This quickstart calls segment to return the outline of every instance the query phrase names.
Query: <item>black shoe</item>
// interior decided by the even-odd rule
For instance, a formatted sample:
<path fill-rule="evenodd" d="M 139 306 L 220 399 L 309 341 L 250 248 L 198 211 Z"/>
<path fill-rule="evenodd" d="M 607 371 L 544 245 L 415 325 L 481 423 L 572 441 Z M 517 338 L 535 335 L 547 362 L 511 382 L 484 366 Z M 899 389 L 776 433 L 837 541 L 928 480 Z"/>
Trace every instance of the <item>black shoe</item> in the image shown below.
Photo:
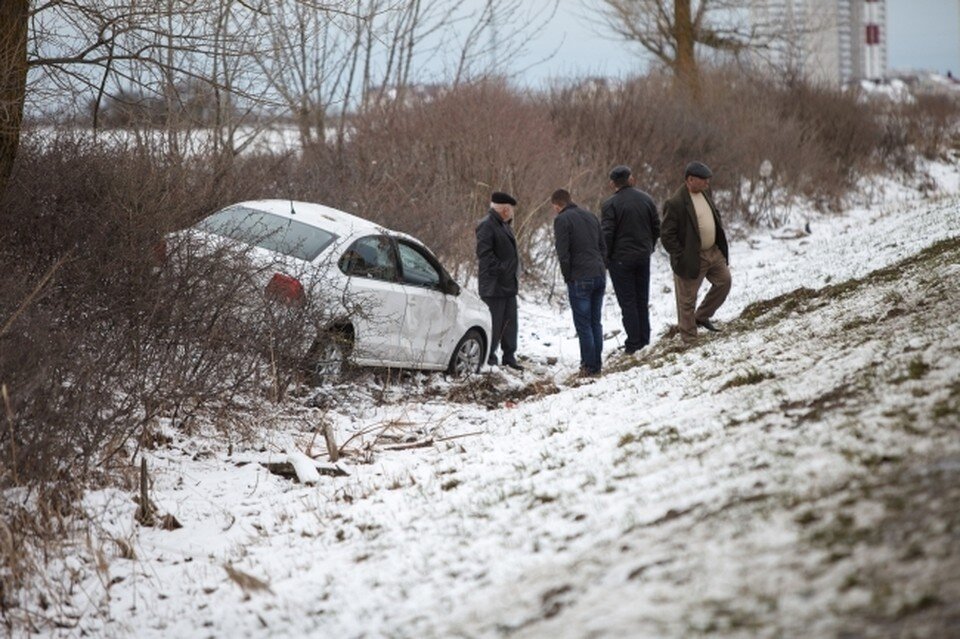
<path fill-rule="evenodd" d="M 524 367 L 514 360 L 509 361 L 503 361 L 503 365 L 515 370 L 520 371 L 524 370 Z"/>
<path fill-rule="evenodd" d="M 722 332 L 722 329 L 713 324 L 709 319 L 697 319 L 696 322 L 697 325 L 702 327 L 709 331 L 714 332 Z"/>
<path fill-rule="evenodd" d="M 487 364 L 489 366 L 498 366 L 498 361 L 496 357 L 492 357 L 488 359 Z"/>

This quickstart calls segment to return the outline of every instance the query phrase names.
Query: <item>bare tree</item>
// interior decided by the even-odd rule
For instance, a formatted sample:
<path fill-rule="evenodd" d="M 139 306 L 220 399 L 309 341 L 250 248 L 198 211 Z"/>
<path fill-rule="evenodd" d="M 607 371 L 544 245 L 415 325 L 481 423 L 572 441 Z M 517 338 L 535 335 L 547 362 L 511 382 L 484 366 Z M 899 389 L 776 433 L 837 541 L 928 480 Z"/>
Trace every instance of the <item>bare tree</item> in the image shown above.
<path fill-rule="evenodd" d="M 0 196 L 4 191 L 11 173 L 19 142 L 27 75 L 27 30 L 29 11 L 28 0 L 4 0 L 0 5 Z"/>
<path fill-rule="evenodd" d="M 527 35 L 554 15 L 557 0 L 523 3 L 519 0 L 484 0 L 481 4 L 467 0 L 363 0 L 352 5 L 352 12 L 319 10 L 300 1 L 274 2 L 267 17 L 269 42 L 257 61 L 262 75 L 276 93 L 277 98 L 293 115 L 303 143 L 310 144 L 325 141 L 327 128 L 336 125 L 338 145 L 342 144 L 348 113 L 391 104 L 404 104 L 412 86 L 426 77 L 425 67 L 439 72 L 441 65 L 452 85 L 496 72 L 495 61 L 485 37 L 494 26 L 494 16 L 510 17 L 509 24 L 500 27 L 500 58 L 510 59 L 522 52 Z"/>
<path fill-rule="evenodd" d="M 558 0 L 523 3 L 513 0 L 297 0 L 1 0 L 0 13 L 0 189 L 4 188 L 14 162 L 25 105 L 30 113 L 61 116 L 88 108 L 96 130 L 104 121 L 104 108 L 128 105 L 127 113 L 148 113 L 150 128 L 162 127 L 163 139 L 146 131 L 142 139 L 164 144 L 162 150 L 177 158 L 195 141 L 189 127 L 203 127 L 211 142 L 210 150 L 227 161 L 244 147 L 238 136 L 240 128 L 292 112 L 304 143 L 325 142 L 331 116 L 338 118 L 338 146 L 344 144 L 348 113 L 389 103 L 404 104 L 410 86 L 444 66 L 455 84 L 495 72 L 497 59 L 513 58 L 524 49 L 525 35 L 551 17 Z M 132 117 L 112 120 L 132 124 Z"/>
<path fill-rule="evenodd" d="M 698 48 L 740 56 L 744 51 L 767 47 L 776 34 L 770 25 L 754 21 L 749 12 L 756 0 L 599 0 L 604 22 L 613 33 L 626 41 L 635 42 L 671 70 L 676 79 L 696 96 L 699 90 Z M 590 0 L 591 7 L 596 4 Z"/>

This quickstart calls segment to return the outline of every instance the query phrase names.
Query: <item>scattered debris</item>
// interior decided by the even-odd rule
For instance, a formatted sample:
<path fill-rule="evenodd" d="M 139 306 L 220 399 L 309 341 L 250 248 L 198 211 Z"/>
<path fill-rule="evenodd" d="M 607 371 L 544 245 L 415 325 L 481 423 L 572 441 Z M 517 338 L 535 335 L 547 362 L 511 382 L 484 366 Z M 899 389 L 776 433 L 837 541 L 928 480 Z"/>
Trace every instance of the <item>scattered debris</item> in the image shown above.
<path fill-rule="evenodd" d="M 267 469 L 272 474 L 288 479 L 300 481 L 293 464 L 288 462 L 261 462 L 261 465 Z M 322 476 L 339 477 L 346 477 L 350 475 L 339 466 L 313 465 L 317 473 Z"/>
<path fill-rule="evenodd" d="M 268 583 L 254 576 L 235 568 L 229 564 L 224 564 L 224 568 L 230 580 L 239 585 L 246 595 L 256 592 L 265 592 L 273 594 Z"/>

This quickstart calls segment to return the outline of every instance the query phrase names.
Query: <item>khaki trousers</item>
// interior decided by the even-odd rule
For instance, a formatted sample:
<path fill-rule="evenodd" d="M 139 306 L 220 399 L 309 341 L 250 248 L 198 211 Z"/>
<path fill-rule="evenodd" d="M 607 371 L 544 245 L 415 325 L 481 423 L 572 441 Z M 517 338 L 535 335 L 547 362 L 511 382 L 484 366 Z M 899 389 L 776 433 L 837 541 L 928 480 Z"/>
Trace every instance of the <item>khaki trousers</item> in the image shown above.
<path fill-rule="evenodd" d="M 674 275 L 679 333 L 684 341 L 695 341 L 697 334 L 696 320 L 709 320 L 723 303 L 731 290 L 732 279 L 727 263 L 719 249 L 715 246 L 700 253 L 700 270 L 696 279 L 687 279 Z M 711 283 L 711 287 L 698 307 L 696 307 L 697 294 L 705 277 Z"/>

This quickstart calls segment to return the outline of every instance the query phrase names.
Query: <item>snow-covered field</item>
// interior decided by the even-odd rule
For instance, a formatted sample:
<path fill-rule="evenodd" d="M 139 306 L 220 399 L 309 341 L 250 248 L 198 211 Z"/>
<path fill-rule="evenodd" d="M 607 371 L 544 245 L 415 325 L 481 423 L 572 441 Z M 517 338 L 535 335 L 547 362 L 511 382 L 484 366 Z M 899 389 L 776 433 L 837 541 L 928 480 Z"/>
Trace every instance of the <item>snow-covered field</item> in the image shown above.
<path fill-rule="evenodd" d="M 731 243 L 733 294 L 717 316 L 727 330 L 688 350 L 665 338 L 635 360 L 617 354 L 619 315 L 610 289 L 605 318 L 608 358 L 604 377 L 584 382 L 573 379 L 578 357 L 572 322 L 563 302 L 531 293 L 522 298 L 520 350 L 530 365 L 522 375 L 491 370 L 469 383 L 454 385 L 438 376 L 365 375 L 352 387 L 188 425 L 160 424 L 169 441 L 149 451 L 153 501 L 184 526 L 170 531 L 135 525 L 133 492 L 105 490 L 85 497 L 96 533 L 65 562 L 51 562 L 44 584 L 25 592 L 21 605 L 45 635 L 127 637 L 477 637 L 898 636 L 943 637 L 960 632 L 960 235 L 960 176 L 941 166 L 935 176 L 946 195 L 931 201 L 889 184 L 883 202 L 839 217 L 810 216 L 812 235 L 787 240 L 785 231 L 757 231 Z M 304 485 L 270 473 L 260 462 L 281 462 L 291 446 L 325 461 L 321 424 L 332 426 L 345 455 L 336 464 L 348 477 L 321 476 L 317 485 Z M 651 300 L 655 334 L 675 320 L 667 257 L 658 253 L 653 266 Z M 803 287 L 812 290 L 755 305 Z"/>

